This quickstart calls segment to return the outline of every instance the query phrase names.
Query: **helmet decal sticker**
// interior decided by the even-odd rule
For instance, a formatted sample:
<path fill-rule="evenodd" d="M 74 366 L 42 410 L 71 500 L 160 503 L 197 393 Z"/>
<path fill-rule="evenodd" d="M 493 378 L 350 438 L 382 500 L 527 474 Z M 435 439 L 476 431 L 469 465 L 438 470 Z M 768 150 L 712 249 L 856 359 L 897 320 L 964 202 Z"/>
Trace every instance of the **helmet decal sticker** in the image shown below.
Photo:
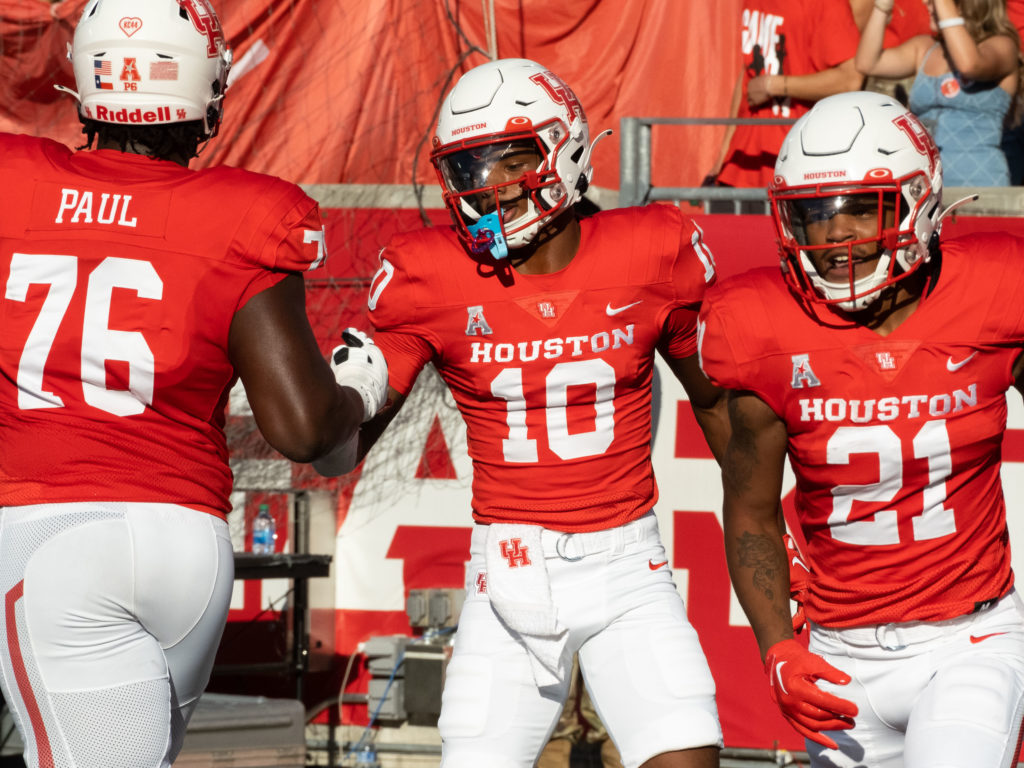
<path fill-rule="evenodd" d="M 125 57 L 123 61 L 122 71 L 119 79 L 123 82 L 138 82 L 142 80 L 138 70 L 136 57 Z M 127 84 L 125 89 L 132 89 Z"/>
<path fill-rule="evenodd" d="M 104 77 L 112 77 L 112 66 L 110 60 L 105 60 L 95 59 L 93 64 L 94 68 L 94 79 L 96 88 L 106 90 L 113 90 L 113 84 L 102 79 Z"/>
<path fill-rule="evenodd" d="M 142 28 L 143 23 L 141 18 L 137 17 L 122 17 L 119 22 L 118 25 L 121 30 L 127 37 L 131 37 Z"/>
<path fill-rule="evenodd" d="M 894 124 L 909 137 L 916 150 L 928 158 L 931 172 L 933 173 L 939 158 L 939 151 L 933 140 L 915 114 L 908 112 L 893 120 Z"/>
<path fill-rule="evenodd" d="M 206 0 L 178 0 L 180 5 L 185 11 L 195 27 L 199 32 L 208 38 L 207 56 L 212 58 L 218 55 L 218 42 L 224 43 L 224 36 L 218 18 Z"/>
<path fill-rule="evenodd" d="M 557 104 L 563 105 L 567 110 L 581 120 L 586 120 L 582 107 L 578 99 L 569 87 L 559 78 L 550 71 L 545 71 L 532 75 L 529 79 L 543 88 L 551 99 Z"/>

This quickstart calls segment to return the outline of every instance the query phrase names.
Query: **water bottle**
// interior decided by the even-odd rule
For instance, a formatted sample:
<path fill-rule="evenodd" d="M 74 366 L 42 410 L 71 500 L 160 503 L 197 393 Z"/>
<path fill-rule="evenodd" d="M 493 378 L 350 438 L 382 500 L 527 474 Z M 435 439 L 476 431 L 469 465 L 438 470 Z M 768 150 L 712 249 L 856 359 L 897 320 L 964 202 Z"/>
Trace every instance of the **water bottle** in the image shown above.
<path fill-rule="evenodd" d="M 378 759 L 377 754 L 372 745 L 365 745 L 362 749 L 355 753 L 355 765 L 359 768 L 381 768 L 381 764 Z"/>
<path fill-rule="evenodd" d="M 275 553 L 276 523 L 267 504 L 260 504 L 258 513 L 253 522 L 252 543 L 252 553 L 257 554 L 271 554 Z"/>

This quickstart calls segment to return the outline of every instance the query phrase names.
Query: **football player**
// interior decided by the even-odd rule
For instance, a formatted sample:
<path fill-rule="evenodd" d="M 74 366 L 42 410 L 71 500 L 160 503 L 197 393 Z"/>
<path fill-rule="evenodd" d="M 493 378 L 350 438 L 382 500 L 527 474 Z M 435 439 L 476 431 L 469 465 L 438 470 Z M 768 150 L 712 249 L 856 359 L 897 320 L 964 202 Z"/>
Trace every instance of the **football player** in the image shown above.
<path fill-rule="evenodd" d="M 934 141 L 919 120 L 897 101 L 877 93 L 853 92 L 825 98 L 793 126 L 782 146 L 770 195 L 780 243 L 782 271 L 766 267 L 736 276 L 710 291 L 701 312 L 702 367 L 712 380 L 728 389 L 732 433 L 723 467 L 726 550 L 733 584 L 756 634 L 775 702 L 806 742 L 815 768 L 965 768 L 1015 765 L 1024 708 L 1024 622 L 1011 567 L 1000 465 L 1009 387 L 1022 389 L 1024 310 L 1015 309 L 1024 286 L 1024 240 L 1004 233 L 979 233 L 939 242 L 943 210 L 941 165 Z M 795 511 L 809 571 L 802 597 L 810 648 L 794 639 L 788 604 L 787 554 L 775 516 L 787 454 L 796 477 Z"/>
<path fill-rule="evenodd" d="M 675 587 L 652 509 L 658 497 L 651 461 L 651 388 L 656 350 L 683 383 L 713 450 L 720 455 L 728 436 L 723 396 L 701 374 L 696 356 L 696 314 L 706 288 L 715 280 L 715 264 L 698 228 L 673 205 L 618 209 L 581 219 L 576 207 L 592 177 L 590 132 L 580 100 L 560 78 L 535 61 L 513 59 L 490 62 L 466 72 L 443 101 L 431 155 L 454 225 L 397 235 L 383 250 L 368 302 L 376 340 L 389 362 L 389 403 L 349 445 L 351 455 L 315 465 L 327 473 L 347 470 L 363 456 L 398 411 L 425 364 L 433 363 L 448 386 L 467 424 L 473 472 L 473 530 L 465 601 L 444 689 L 440 722 L 444 768 L 533 767 L 559 715 L 567 690 L 573 653 L 577 651 L 588 689 L 627 767 L 694 768 L 717 765 L 721 737 L 710 671 Z"/>
<path fill-rule="evenodd" d="M 324 261 L 324 238 L 318 207 L 295 184 L 233 168 L 187 169 L 198 147 L 217 132 L 230 58 L 217 17 L 205 0 L 90 0 L 76 28 L 70 53 L 87 147 L 77 152 L 48 139 L 0 134 L 0 327 L 0 594 L 0 684 L 25 745 L 27 766 L 170 767 L 181 746 L 187 721 L 206 685 L 227 614 L 233 579 L 233 555 L 226 519 L 232 482 L 223 427 L 229 390 L 241 376 L 256 422 L 271 445 L 292 460 L 308 462 L 325 454 L 379 407 L 387 391 L 383 356 L 364 338 L 350 336 L 339 387 L 315 340 L 304 310 L 303 273 Z"/>

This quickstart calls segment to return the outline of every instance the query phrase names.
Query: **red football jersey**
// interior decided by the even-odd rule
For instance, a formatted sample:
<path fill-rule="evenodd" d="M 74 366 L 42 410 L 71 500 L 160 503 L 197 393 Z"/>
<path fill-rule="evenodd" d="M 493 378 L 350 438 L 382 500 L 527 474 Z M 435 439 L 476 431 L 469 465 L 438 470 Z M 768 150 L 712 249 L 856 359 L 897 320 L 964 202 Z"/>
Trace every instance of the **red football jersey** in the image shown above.
<path fill-rule="evenodd" d="M 695 225 L 672 206 L 656 205 L 600 213 L 581 222 L 582 237 L 578 253 L 565 269 L 549 275 L 520 275 L 506 265 L 469 257 L 450 228 L 435 228 L 396 236 L 381 254 L 382 265 L 370 288 L 369 305 L 377 341 L 387 356 L 391 386 L 407 394 L 423 365 L 432 361 L 449 387 L 468 426 L 468 449 L 474 466 L 473 491 L 474 517 L 481 522 L 526 522 L 566 531 L 598 530 L 622 524 L 647 512 L 658 498 L 651 461 L 651 386 L 656 345 L 673 357 L 691 356 L 696 350 L 696 313 L 707 284 L 715 279 L 713 260 Z"/>
<path fill-rule="evenodd" d="M 738 118 L 799 118 L 814 104 L 790 98 L 772 98 L 751 110 L 746 101 L 747 83 L 757 75 L 806 75 L 831 68 L 855 56 L 860 37 L 848 0 L 744 0 L 742 13 L 741 48 L 743 59 L 743 89 Z M 723 184 L 736 187 L 766 187 L 772 182 L 776 157 L 789 128 L 785 125 L 762 126 L 742 125 L 736 127 L 719 180 Z"/>
<path fill-rule="evenodd" d="M 943 242 L 941 269 L 933 290 L 896 331 L 885 338 L 863 327 L 828 327 L 812 319 L 793 298 L 778 269 L 764 268 L 742 274 L 710 291 L 702 312 L 701 361 L 707 375 L 722 387 L 754 391 L 787 424 L 789 460 L 796 476 L 795 505 L 813 574 L 805 615 L 821 625 L 836 627 L 950 618 L 972 612 L 977 605 L 1004 595 L 1013 585 L 1004 499 L 1000 482 L 1001 444 L 1007 416 L 1006 393 L 1013 383 L 1011 369 L 1024 343 L 1024 308 L 1019 299 L 1024 286 L 1024 240 L 1006 235 L 975 235 Z"/>
<path fill-rule="evenodd" d="M 191 171 L 174 163 L 108 150 L 74 152 L 51 140 L 0 134 L 0 282 L 5 289 L 0 311 L 0 506 L 92 500 L 166 502 L 226 514 L 232 481 L 223 429 L 226 398 L 236 377 L 226 351 L 231 317 L 250 297 L 278 282 L 288 272 L 304 271 L 324 260 L 323 233 L 318 208 L 298 187 L 275 178 L 231 168 Z"/>

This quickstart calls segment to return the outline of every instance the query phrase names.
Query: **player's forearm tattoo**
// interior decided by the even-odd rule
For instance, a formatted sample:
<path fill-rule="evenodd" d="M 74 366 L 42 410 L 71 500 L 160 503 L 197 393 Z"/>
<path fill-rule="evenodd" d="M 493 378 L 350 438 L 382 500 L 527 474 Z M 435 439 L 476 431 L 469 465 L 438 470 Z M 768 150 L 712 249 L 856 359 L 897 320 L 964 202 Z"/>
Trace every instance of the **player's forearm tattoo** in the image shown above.
<path fill-rule="evenodd" d="M 787 567 L 785 560 L 780 560 L 777 549 L 773 544 L 771 538 L 766 535 L 759 535 L 748 532 L 744 532 L 737 540 L 738 562 L 742 567 L 752 569 L 752 583 L 770 600 L 774 600 L 776 595 L 773 587 L 782 569 Z"/>
<path fill-rule="evenodd" d="M 723 482 L 727 484 L 733 492 L 740 494 L 750 489 L 757 464 L 757 452 L 754 430 L 741 410 L 734 406 L 735 400 L 730 400 L 729 414 L 732 432 L 723 463 Z"/>

